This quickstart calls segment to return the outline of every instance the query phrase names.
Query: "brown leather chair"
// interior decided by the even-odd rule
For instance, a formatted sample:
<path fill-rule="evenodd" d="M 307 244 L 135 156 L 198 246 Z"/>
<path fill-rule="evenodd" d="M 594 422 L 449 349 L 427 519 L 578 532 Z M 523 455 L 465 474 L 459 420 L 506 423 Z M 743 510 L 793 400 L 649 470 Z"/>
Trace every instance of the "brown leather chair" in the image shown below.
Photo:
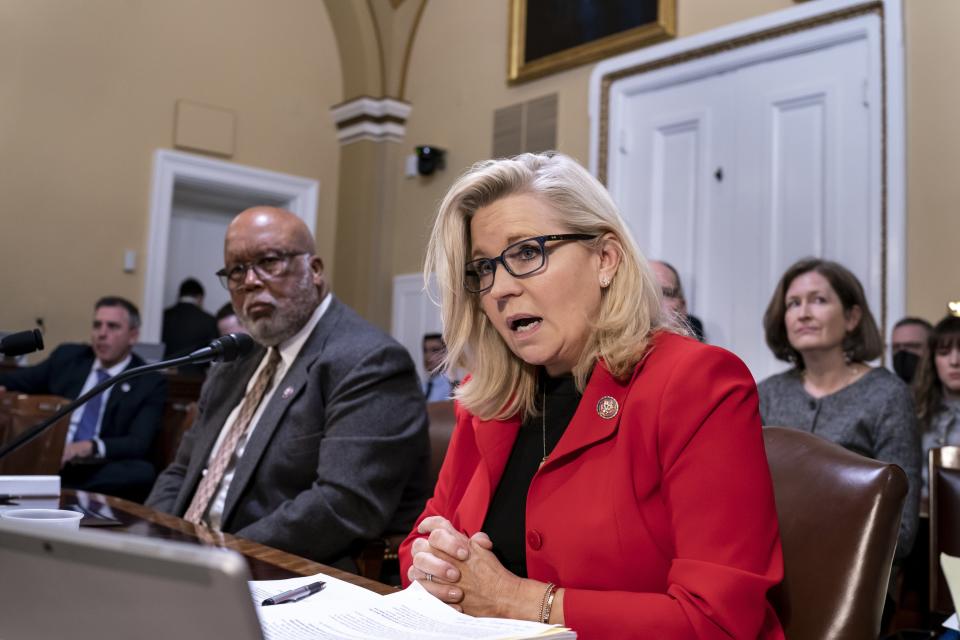
<path fill-rule="evenodd" d="M 928 459 L 929 483 L 929 607 L 931 612 L 947 614 L 954 611 L 954 605 L 940 565 L 939 557 L 941 552 L 960 557 L 960 446 L 947 446 L 930 450 Z"/>
<path fill-rule="evenodd" d="M 427 403 L 427 408 L 429 423 L 429 432 L 431 451 L 431 469 L 430 473 L 431 485 L 435 487 L 455 425 L 454 400 L 443 401 Z"/>
<path fill-rule="evenodd" d="M 58 475 L 70 418 L 69 414 L 59 420 L 51 427 L 18 450 L 11 453 L 0 462 L 0 474 L 23 475 L 41 474 L 46 475 Z M 10 391 L 0 392 L 0 444 L 6 444 L 41 421 L 51 416 L 70 401 L 62 397 L 50 395 L 31 395 Z"/>
<path fill-rule="evenodd" d="M 179 400 L 171 402 L 169 398 L 164 406 L 160 429 L 155 439 L 153 449 L 153 463 L 158 473 L 167 468 L 173 461 L 183 435 L 192 425 L 196 419 L 198 411 L 198 404 L 194 401 L 185 404 Z"/>
<path fill-rule="evenodd" d="M 452 400 L 427 403 L 427 407 L 431 453 L 430 474 L 431 486 L 435 486 L 455 424 L 454 404 Z M 398 534 L 369 542 L 353 557 L 362 576 L 379 581 L 383 579 L 383 562 L 397 563 L 399 546 L 406 537 L 406 534 Z"/>
<path fill-rule="evenodd" d="M 874 640 L 880 634 L 881 618 L 908 483 L 905 473 L 898 466 L 866 458 L 807 432 L 781 427 L 766 427 L 763 432 L 774 487 L 784 558 L 785 580 L 771 592 L 771 598 L 788 638 L 795 640 L 855 639 Z"/>

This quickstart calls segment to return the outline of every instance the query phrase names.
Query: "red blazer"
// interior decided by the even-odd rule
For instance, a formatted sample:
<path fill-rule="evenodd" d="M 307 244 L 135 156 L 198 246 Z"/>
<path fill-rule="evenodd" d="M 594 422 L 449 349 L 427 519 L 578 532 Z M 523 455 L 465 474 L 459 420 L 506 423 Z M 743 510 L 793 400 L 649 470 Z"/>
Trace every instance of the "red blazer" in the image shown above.
<path fill-rule="evenodd" d="M 653 347 L 626 382 L 616 380 L 601 363 L 595 368 L 572 421 L 546 463 L 534 476 L 527 494 L 525 527 L 528 577 L 565 587 L 564 622 L 583 638 L 784 638 L 766 592 L 783 578 L 782 557 L 772 486 L 762 439 L 756 388 L 748 369 L 732 353 L 663 331 L 655 337 Z M 442 515 L 467 536 L 480 530 L 522 420 L 482 421 L 458 407 L 457 422 L 434 494 L 417 522 L 430 515 Z M 598 414 L 597 403 L 607 395 L 618 401 L 619 413 L 606 420 Z M 403 580 L 411 563 L 410 547 L 417 536 L 415 527 L 400 549 Z"/>

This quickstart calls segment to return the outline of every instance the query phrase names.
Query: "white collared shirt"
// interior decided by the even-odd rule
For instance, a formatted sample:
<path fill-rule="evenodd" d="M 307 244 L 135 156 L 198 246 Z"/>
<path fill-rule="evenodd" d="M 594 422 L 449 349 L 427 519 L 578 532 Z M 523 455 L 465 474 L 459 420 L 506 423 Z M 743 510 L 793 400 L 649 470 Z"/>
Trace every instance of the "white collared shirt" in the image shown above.
<path fill-rule="evenodd" d="M 96 359 L 78 396 L 85 394 L 97 384 L 97 377 L 96 372 L 101 369 L 105 370 L 109 378 L 113 378 L 127 368 L 133 357 L 129 354 L 117 364 L 109 368 L 105 368 L 99 358 Z M 106 454 L 104 442 L 99 438 L 103 416 L 113 387 L 108 387 L 101 395 L 100 411 L 97 419 L 93 441 L 95 444 L 97 455 L 103 458 Z M 89 402 L 72 413 L 66 438 L 66 444 L 71 443 L 83 414 L 91 406 Z"/>
<path fill-rule="evenodd" d="M 332 295 L 328 293 L 306 323 L 298 333 L 279 345 L 279 352 L 281 359 L 271 385 L 266 391 L 251 420 L 250 426 L 238 443 L 236 451 L 225 472 L 219 488 L 210 505 L 205 520 L 210 527 L 216 530 L 220 529 L 224 506 L 237 464 L 243 454 L 246 443 L 256 428 L 265 409 L 268 405 L 279 383 L 293 364 L 306 341 L 330 305 Z M 211 464 L 230 428 L 238 417 L 243 401 L 243 397 L 228 416 L 212 449 L 207 462 L 207 468 Z M 250 392 L 261 370 L 265 367 L 269 352 L 266 352 L 248 383 L 244 397 Z M 206 468 L 202 474 L 208 473 Z"/>

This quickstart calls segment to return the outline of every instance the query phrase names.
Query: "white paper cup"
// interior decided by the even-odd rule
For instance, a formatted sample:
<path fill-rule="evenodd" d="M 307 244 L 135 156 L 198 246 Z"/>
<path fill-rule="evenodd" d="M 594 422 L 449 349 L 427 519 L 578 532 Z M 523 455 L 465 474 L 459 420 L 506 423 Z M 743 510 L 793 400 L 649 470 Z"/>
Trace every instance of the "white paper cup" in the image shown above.
<path fill-rule="evenodd" d="M 0 511 L 0 517 L 13 523 L 34 527 L 53 527 L 73 529 L 79 529 L 80 522 L 83 517 L 81 513 L 70 510 L 35 508 L 23 508 Z"/>

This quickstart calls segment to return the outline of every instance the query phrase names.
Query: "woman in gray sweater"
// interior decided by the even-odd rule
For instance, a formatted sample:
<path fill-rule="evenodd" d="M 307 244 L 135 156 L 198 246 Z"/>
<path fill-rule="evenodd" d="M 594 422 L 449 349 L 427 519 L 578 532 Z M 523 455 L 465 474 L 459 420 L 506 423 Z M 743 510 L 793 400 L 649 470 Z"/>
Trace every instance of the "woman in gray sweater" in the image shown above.
<path fill-rule="evenodd" d="M 848 269 L 835 262 L 809 258 L 793 264 L 781 278 L 764 316 L 766 341 L 776 357 L 794 365 L 789 371 L 769 377 L 759 384 L 760 408 L 763 424 L 797 428 L 813 433 L 867 457 L 896 464 L 905 471 L 909 481 L 909 490 L 901 520 L 896 558 L 901 559 L 910 552 L 917 527 L 920 486 L 921 451 L 912 397 L 908 387 L 893 373 L 866 364 L 882 355 L 883 343 L 859 281 Z"/>

